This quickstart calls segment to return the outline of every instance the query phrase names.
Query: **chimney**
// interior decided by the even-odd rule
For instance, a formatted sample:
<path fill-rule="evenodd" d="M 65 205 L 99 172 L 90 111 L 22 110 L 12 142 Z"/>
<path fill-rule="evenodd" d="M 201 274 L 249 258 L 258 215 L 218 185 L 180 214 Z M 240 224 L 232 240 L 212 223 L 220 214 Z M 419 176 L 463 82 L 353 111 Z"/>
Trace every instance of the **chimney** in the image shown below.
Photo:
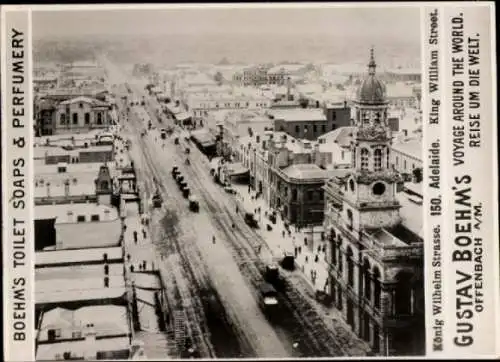
<path fill-rule="evenodd" d="M 90 324 L 86 324 L 83 330 L 83 335 L 86 347 L 87 348 L 83 348 L 84 352 L 84 359 L 92 361 L 97 359 L 96 342 L 96 333 L 93 323 L 88 323 Z"/>
<path fill-rule="evenodd" d="M 64 184 L 64 188 L 65 196 L 68 197 L 70 193 L 70 182 L 68 178 L 67 180 L 65 180 Z"/>
<path fill-rule="evenodd" d="M 287 101 L 290 101 L 291 99 L 291 78 L 289 77 L 287 77 Z"/>

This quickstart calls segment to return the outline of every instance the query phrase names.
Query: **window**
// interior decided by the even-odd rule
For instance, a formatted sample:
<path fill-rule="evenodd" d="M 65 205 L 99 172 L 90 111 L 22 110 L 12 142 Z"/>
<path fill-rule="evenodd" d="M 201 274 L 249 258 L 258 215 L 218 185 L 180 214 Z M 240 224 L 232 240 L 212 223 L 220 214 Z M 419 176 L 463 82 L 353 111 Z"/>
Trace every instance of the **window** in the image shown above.
<path fill-rule="evenodd" d="M 348 209 L 347 212 L 348 225 L 348 229 L 351 230 L 353 229 L 353 216 L 352 211 Z"/>
<path fill-rule="evenodd" d="M 304 125 L 304 133 L 307 133 L 308 131 L 308 126 L 306 125 Z"/>
<path fill-rule="evenodd" d="M 66 172 L 66 168 L 65 166 L 61 166 L 59 167 L 58 168 L 58 173 L 64 173 Z"/>
<path fill-rule="evenodd" d="M 99 112 L 97 115 L 97 124 L 100 124 L 98 125 L 102 124 L 102 113 Z"/>
<path fill-rule="evenodd" d="M 47 333 L 47 337 L 49 341 L 53 341 L 56 339 L 61 337 L 61 329 L 49 329 Z"/>
<path fill-rule="evenodd" d="M 292 192 L 292 201 L 297 201 L 297 189 L 293 188 L 291 194 Z"/>
<path fill-rule="evenodd" d="M 399 166 L 399 158 L 400 157 L 396 156 L 395 161 L 396 161 L 396 165 Z"/>
<path fill-rule="evenodd" d="M 86 112 L 84 116 L 84 120 L 86 125 L 90 124 L 90 113 Z"/>
<path fill-rule="evenodd" d="M 341 151 L 341 159 L 344 160 L 345 155 L 345 151 Z"/>
<path fill-rule="evenodd" d="M 74 112 L 72 115 L 72 123 L 74 124 L 78 124 L 78 113 Z"/>
<path fill-rule="evenodd" d="M 99 221 L 99 219 L 100 219 L 98 214 L 94 214 L 92 215 L 91 216 L 91 221 L 96 222 L 94 221 Z"/>
<path fill-rule="evenodd" d="M 408 161 L 404 160 L 404 167 L 405 171 L 407 167 L 407 162 Z"/>
<path fill-rule="evenodd" d="M 62 125 L 66 124 L 66 116 L 63 112 L 61 115 L 60 113 L 60 124 Z"/>
<path fill-rule="evenodd" d="M 369 151 L 365 148 L 364 147 L 361 151 L 360 156 L 361 154 L 361 169 L 363 170 L 367 170 L 368 168 Z"/>
<path fill-rule="evenodd" d="M 77 339 L 82 338 L 82 332 L 80 331 L 73 331 L 72 333 L 72 337 L 73 339 Z"/>
<path fill-rule="evenodd" d="M 300 127 L 301 126 L 297 125 L 295 127 L 295 132 L 298 134 L 300 131 Z"/>
<path fill-rule="evenodd" d="M 83 108 L 83 103 L 79 103 L 79 108 Z"/>
<path fill-rule="evenodd" d="M 310 189 L 307 193 L 308 197 L 307 195 L 309 201 L 313 200 L 314 196 L 314 192 L 311 190 Z"/>
<path fill-rule="evenodd" d="M 372 189 L 374 195 L 379 196 L 383 195 L 386 189 L 386 188 L 385 184 L 381 182 L 376 182 L 378 183 L 375 183 Z"/>
<path fill-rule="evenodd" d="M 382 168 L 382 150 L 380 149 L 376 149 L 374 152 L 374 170 L 376 171 L 380 171 Z"/>
<path fill-rule="evenodd" d="M 78 215 L 77 218 L 77 222 L 85 222 L 86 218 L 85 219 L 85 215 Z"/>
<path fill-rule="evenodd" d="M 313 132 L 316 133 L 317 131 L 317 125 L 313 125 Z"/>
<path fill-rule="evenodd" d="M 321 131 L 322 133 L 326 133 L 326 125 L 322 125 L 321 127 Z"/>

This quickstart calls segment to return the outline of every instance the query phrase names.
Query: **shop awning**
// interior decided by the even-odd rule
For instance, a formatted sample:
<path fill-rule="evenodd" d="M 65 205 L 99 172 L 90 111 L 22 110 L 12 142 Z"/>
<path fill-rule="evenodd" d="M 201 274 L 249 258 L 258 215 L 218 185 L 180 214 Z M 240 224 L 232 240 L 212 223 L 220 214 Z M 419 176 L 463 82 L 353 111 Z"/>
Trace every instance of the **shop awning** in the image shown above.
<path fill-rule="evenodd" d="M 245 167 L 242 163 L 234 163 L 230 164 L 226 164 L 228 176 L 241 176 L 246 174 L 249 173 L 249 169 Z"/>

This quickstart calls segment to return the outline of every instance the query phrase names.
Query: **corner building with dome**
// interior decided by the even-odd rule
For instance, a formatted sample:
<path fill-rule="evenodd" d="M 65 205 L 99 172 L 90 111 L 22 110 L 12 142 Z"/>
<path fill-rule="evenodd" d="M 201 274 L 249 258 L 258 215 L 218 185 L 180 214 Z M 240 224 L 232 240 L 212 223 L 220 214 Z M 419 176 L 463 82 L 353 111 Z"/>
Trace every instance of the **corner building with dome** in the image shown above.
<path fill-rule="evenodd" d="M 351 141 L 352 158 L 350 171 L 344 176 L 331 179 L 325 184 L 325 229 L 329 242 L 328 262 L 330 266 L 328 289 L 334 303 L 354 332 L 370 345 L 375 355 L 423 355 L 425 351 L 425 313 L 423 267 L 423 239 L 403 225 L 400 214 L 401 205 L 397 196 L 403 184 L 402 178 L 390 163 L 392 134 L 387 121 L 387 103 L 385 85 L 376 77 L 376 64 L 372 48 L 367 75 L 357 91 L 355 102 L 355 127 Z"/>

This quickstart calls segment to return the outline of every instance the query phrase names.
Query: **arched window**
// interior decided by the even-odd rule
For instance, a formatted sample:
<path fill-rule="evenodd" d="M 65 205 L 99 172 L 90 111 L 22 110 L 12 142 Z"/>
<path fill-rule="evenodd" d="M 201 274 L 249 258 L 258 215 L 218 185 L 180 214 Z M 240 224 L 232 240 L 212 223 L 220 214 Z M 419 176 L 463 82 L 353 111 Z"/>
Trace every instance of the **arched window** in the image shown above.
<path fill-rule="evenodd" d="M 374 169 L 375 171 L 379 171 L 382 170 L 382 150 L 380 149 L 376 149 L 374 152 Z"/>
<path fill-rule="evenodd" d="M 386 166 L 389 170 L 390 166 L 390 152 L 388 149 L 386 152 L 386 156 L 387 166 Z"/>
<path fill-rule="evenodd" d="M 370 268 L 370 264 L 367 258 L 364 260 L 363 269 L 363 278 L 364 288 L 363 292 L 366 299 L 367 300 L 371 302 L 371 283 Z"/>
<path fill-rule="evenodd" d="M 346 255 L 347 269 L 347 273 L 348 285 L 352 287 L 353 287 L 354 283 L 354 265 L 352 248 L 348 247 Z"/>
<path fill-rule="evenodd" d="M 349 208 L 347 211 L 348 226 L 349 230 L 352 230 L 353 228 L 353 215 L 351 210 Z"/>
<path fill-rule="evenodd" d="M 361 163 L 361 169 L 363 170 L 367 170 L 368 168 L 369 157 L 369 153 L 368 149 L 364 148 L 362 148 L 360 153 Z"/>
<path fill-rule="evenodd" d="M 341 249 L 342 241 L 342 240 L 339 235 L 338 242 L 338 269 L 341 276 L 343 273 L 343 254 Z"/>
<path fill-rule="evenodd" d="M 102 124 L 102 113 L 99 112 L 97 115 L 97 124 L 100 124 L 98 125 Z"/>
<path fill-rule="evenodd" d="M 400 273 L 396 278 L 397 281 L 393 296 L 394 310 L 395 315 L 406 315 L 411 314 L 412 303 L 413 293 L 412 291 L 413 287 L 412 278 L 411 274 L 407 273 Z"/>
<path fill-rule="evenodd" d="M 380 276 L 381 278 L 380 270 L 376 267 L 375 266 L 373 273 L 374 291 L 373 289 L 374 299 L 374 306 L 376 309 L 380 309 L 381 303 L 381 285 Z"/>

